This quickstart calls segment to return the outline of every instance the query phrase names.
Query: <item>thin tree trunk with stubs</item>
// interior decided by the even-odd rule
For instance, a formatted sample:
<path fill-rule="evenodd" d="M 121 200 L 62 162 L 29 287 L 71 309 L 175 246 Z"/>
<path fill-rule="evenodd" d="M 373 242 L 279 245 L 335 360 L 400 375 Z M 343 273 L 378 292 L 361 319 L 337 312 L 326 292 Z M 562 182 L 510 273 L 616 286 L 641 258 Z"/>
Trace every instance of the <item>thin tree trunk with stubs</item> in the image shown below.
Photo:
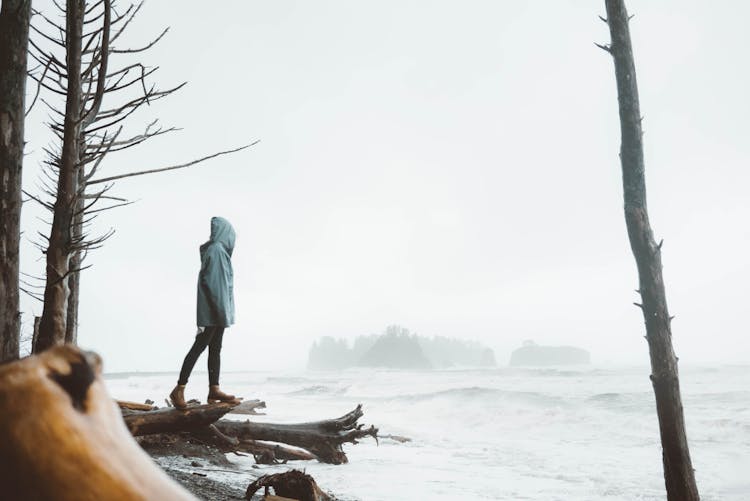
<path fill-rule="evenodd" d="M 20 219 L 22 203 L 21 188 L 24 145 L 25 91 L 27 67 L 27 52 L 31 4 L 31 0 L 1 0 L 0 5 L 0 362 L 19 358 L 20 323 L 19 292 L 19 259 Z"/>
<path fill-rule="evenodd" d="M 69 292 L 67 304 L 66 329 L 64 340 L 65 343 L 77 344 L 78 324 L 78 310 L 80 290 L 80 280 L 81 276 L 78 271 L 74 271 L 70 274 L 68 286 Z M 71 270 L 79 270 L 81 262 L 81 251 L 77 250 L 73 254 L 70 259 L 69 264 Z"/>
<path fill-rule="evenodd" d="M 64 123 L 63 142 L 58 175 L 57 191 L 52 224 L 46 256 L 46 280 L 44 296 L 44 305 L 35 352 L 38 352 L 65 341 L 67 318 L 68 284 L 73 237 L 72 230 L 77 198 L 77 171 L 80 167 L 79 162 L 79 143 L 82 107 L 81 76 L 81 47 L 85 2 L 81 0 L 67 0 L 66 33 L 66 60 L 68 76 L 68 88 Z"/>
<path fill-rule="evenodd" d="M 698 501 L 699 497 L 687 441 L 679 382 L 677 360 L 672 347 L 671 319 L 667 306 L 661 259 L 661 244 L 655 242 L 649 220 L 647 207 L 640 106 L 629 26 L 629 18 L 623 0 L 605 0 L 608 24 L 611 36 L 611 45 L 603 48 L 613 55 L 617 86 L 622 140 L 620 155 L 623 179 L 625 221 L 632 251 L 636 260 L 639 278 L 640 307 L 644 316 L 651 363 L 651 379 L 654 390 L 661 438 L 664 473 L 668 501 Z"/>
<path fill-rule="evenodd" d="M 69 293 L 67 307 L 66 329 L 64 343 L 77 344 L 78 324 L 78 314 L 79 304 L 81 275 L 80 271 L 84 253 L 79 247 L 73 251 L 69 261 L 70 276 L 68 285 Z M 83 230 L 84 205 L 84 201 L 83 197 L 77 197 L 75 204 L 72 229 L 72 238 L 74 242 L 81 242 Z M 83 181 L 82 171 L 80 168 L 77 173 L 76 185 L 77 185 L 80 193 L 85 192 L 81 184 Z"/>

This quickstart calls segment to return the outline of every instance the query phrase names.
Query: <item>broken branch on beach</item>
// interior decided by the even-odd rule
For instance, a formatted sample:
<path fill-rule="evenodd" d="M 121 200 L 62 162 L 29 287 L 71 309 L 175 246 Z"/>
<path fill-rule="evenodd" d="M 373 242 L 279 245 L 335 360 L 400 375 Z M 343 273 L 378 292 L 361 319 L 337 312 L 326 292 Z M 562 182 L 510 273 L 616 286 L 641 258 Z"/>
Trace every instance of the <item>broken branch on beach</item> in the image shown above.
<path fill-rule="evenodd" d="M 260 423 L 248 421 L 241 422 L 222 419 L 216 423 L 216 427 L 225 435 L 234 436 L 242 440 L 257 440 L 282 443 L 302 448 L 314 454 L 319 461 L 334 464 L 341 464 L 349 462 L 342 448 L 343 443 L 357 443 L 360 438 L 371 436 L 377 441 L 378 429 L 373 426 L 367 428 L 357 422 L 363 415 L 361 403 L 355 409 L 339 418 L 307 423 L 291 424 Z"/>
<path fill-rule="evenodd" d="M 257 464 L 275 464 L 284 463 L 290 460 L 314 460 L 318 458 L 315 455 L 303 449 L 291 447 L 279 444 L 266 443 L 253 440 L 241 440 L 235 448 L 236 451 L 248 453 L 253 456 Z"/>
<path fill-rule="evenodd" d="M 158 409 L 154 405 L 137 403 L 138 402 L 116 400 L 117 405 L 122 409 L 134 410 L 139 411 L 151 411 Z"/>
<path fill-rule="evenodd" d="M 229 412 L 232 414 L 255 415 L 263 415 L 266 413 L 257 412 L 256 409 L 265 409 L 266 407 L 265 402 L 257 399 L 243 401 Z"/>

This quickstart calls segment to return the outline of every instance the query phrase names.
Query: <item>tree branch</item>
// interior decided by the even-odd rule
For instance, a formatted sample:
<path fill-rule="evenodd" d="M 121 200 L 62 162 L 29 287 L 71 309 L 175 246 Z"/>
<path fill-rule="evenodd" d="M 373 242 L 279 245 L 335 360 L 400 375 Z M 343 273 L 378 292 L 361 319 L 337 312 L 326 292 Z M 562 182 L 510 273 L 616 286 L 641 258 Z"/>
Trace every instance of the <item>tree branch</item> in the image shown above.
<path fill-rule="evenodd" d="M 109 44 L 111 20 L 111 0 L 102 0 L 104 4 L 104 21 L 100 53 L 101 55 L 101 62 L 99 68 L 96 94 L 90 109 L 84 113 L 81 119 L 81 126 L 84 131 L 90 125 L 100 109 L 105 87 L 109 49 Z"/>
<path fill-rule="evenodd" d="M 89 181 L 89 185 L 112 181 L 129 177 L 139 176 L 149 174 L 162 172 L 179 169 L 186 168 L 204 161 L 223 155 L 240 151 L 255 145 L 261 141 L 257 140 L 249 144 L 238 148 L 223 151 L 204 157 L 192 161 L 187 163 L 173 166 L 148 170 L 130 173 Z"/>

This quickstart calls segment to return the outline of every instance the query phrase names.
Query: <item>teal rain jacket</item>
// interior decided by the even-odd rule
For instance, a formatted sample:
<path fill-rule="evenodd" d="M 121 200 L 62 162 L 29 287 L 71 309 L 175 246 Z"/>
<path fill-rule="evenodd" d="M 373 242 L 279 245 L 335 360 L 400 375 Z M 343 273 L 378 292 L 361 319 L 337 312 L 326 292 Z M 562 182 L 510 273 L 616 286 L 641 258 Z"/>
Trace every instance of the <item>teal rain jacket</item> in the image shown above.
<path fill-rule="evenodd" d="M 235 310 L 233 292 L 233 270 L 231 262 L 231 257 L 235 242 L 235 231 L 231 225 L 226 219 L 214 216 L 211 220 L 211 231 L 209 241 L 200 246 L 201 267 L 198 278 L 197 293 L 197 323 L 198 327 L 215 326 L 227 327 L 233 324 L 235 319 Z"/>

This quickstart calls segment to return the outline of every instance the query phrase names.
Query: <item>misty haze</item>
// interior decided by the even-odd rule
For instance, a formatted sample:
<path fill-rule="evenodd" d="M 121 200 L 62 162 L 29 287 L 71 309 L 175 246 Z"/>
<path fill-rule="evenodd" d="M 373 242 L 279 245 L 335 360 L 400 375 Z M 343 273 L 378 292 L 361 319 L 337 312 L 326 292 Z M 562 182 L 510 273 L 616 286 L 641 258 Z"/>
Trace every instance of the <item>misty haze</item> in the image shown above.
<path fill-rule="evenodd" d="M 750 99 L 746 2 L 650 2 L 642 0 L 475 1 L 433 0 L 362 2 L 297 0 L 206 2 L 83 0 L 3 0 L 0 21 L 0 238 L 0 430 L 0 465 L 1 499 L 245 499 L 265 499 L 264 486 L 289 499 L 388 500 L 699 500 L 750 500 L 750 324 L 746 303 L 750 297 Z M 287 490 L 293 470 L 303 471 L 317 498 Z M 47 445 L 59 453 L 47 463 L 37 457 Z"/>

